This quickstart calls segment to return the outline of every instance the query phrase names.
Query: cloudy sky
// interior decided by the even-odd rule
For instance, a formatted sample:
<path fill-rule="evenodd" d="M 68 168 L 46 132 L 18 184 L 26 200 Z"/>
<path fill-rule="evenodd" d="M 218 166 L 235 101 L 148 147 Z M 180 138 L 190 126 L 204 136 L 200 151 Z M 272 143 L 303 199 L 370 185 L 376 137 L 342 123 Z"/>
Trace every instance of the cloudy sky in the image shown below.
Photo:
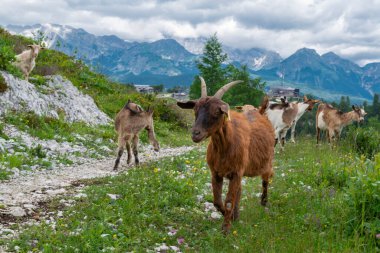
<path fill-rule="evenodd" d="M 152 41 L 166 37 L 193 38 L 201 36 L 208 37 L 216 32 L 221 42 L 227 45 L 242 48 L 260 47 L 276 51 L 283 57 L 287 57 L 301 47 L 315 48 L 319 54 L 332 51 L 343 57 L 354 61 L 360 65 L 380 60 L 380 0 L 243 0 L 140 0 L 0 0 L 0 25 L 15 24 L 23 25 L 41 23 L 52 23 L 70 25 L 76 28 L 83 28 L 89 32 L 98 35 L 114 34 L 124 39 L 135 41 Z"/>

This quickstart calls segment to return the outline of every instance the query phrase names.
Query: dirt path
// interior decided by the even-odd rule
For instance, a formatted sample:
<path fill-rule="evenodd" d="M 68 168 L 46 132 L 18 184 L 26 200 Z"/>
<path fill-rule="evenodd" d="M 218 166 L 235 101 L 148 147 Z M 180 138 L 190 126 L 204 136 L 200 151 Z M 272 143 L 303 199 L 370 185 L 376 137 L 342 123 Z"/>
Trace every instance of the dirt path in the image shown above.
<path fill-rule="evenodd" d="M 22 176 L 0 183 L 0 237 L 16 235 L 14 230 L 13 232 L 9 229 L 9 225 L 13 223 L 24 223 L 33 218 L 34 211 L 40 207 L 41 203 L 46 201 L 58 195 L 63 195 L 80 194 L 80 188 L 84 186 L 78 185 L 72 183 L 82 179 L 88 179 L 118 174 L 112 170 L 115 158 L 108 158 L 103 160 L 93 160 L 84 164 L 55 170 L 46 170 L 38 171 L 30 175 Z M 163 148 L 157 153 L 149 148 L 144 148 L 145 150 L 140 153 L 140 161 L 145 162 L 165 157 L 180 155 L 193 149 L 195 147 L 179 147 L 177 148 Z M 121 166 L 119 172 L 125 170 L 133 165 L 126 166 L 126 154 L 121 159 Z M 72 187 L 77 187 L 79 191 L 72 190 Z M 68 192 L 68 186 L 70 186 L 70 192 Z"/>

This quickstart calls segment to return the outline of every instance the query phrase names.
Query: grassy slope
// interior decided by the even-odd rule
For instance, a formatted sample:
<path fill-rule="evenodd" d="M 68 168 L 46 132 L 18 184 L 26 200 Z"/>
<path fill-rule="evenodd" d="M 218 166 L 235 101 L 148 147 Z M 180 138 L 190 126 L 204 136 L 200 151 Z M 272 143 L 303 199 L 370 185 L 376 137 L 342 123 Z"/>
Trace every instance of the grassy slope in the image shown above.
<path fill-rule="evenodd" d="M 175 100 L 157 99 L 153 96 L 143 96 L 135 92 L 134 88 L 129 85 L 124 85 L 110 81 L 103 75 L 94 72 L 82 62 L 57 51 L 51 50 L 43 50 L 38 56 L 35 69 L 30 74 L 37 79 L 33 81 L 37 87 L 45 84 L 43 76 L 48 75 L 59 74 L 69 79 L 79 89 L 93 98 L 98 107 L 106 113 L 109 117 L 113 118 L 129 99 L 138 103 L 145 108 L 152 105 L 155 109 L 155 127 L 157 138 L 162 147 L 192 144 L 189 138 L 179 141 L 177 137 L 187 134 L 186 126 L 188 125 L 188 116 L 184 117 L 183 113 L 174 106 Z M 80 141 L 75 136 L 79 135 L 85 137 L 85 146 L 104 154 L 98 147 L 106 146 L 112 150 L 116 149 L 116 141 L 117 137 L 112 125 L 97 127 L 87 125 L 83 123 L 68 124 L 62 119 L 54 119 L 46 117 L 41 117 L 29 112 L 13 112 L 0 119 L 0 136 L 7 138 L 1 130 L 4 123 L 11 124 L 33 136 L 43 139 L 54 139 L 60 142 L 67 141 L 73 143 Z M 23 170 L 27 167 L 21 165 L 31 165 L 38 164 L 42 167 L 50 167 L 50 162 L 44 162 L 33 154 L 35 150 L 30 150 L 25 146 L 20 151 L 24 151 L 29 155 L 17 156 L 0 152 L 0 165 L 4 163 L 6 170 L 0 166 L 0 180 L 7 179 L 12 172 L 8 169 L 15 167 Z M 7 60 L 11 59 L 10 55 L 21 52 L 29 44 L 33 43 L 30 39 L 20 36 L 11 35 L 0 28 L 0 45 L 7 45 L 1 49 L 7 52 L 0 51 L 0 60 Z M 7 63 L 5 69 L 15 75 L 20 76 L 19 72 Z M 141 136 L 141 142 L 148 144 L 148 139 L 145 130 Z M 100 138 L 101 142 L 94 142 Z M 113 155 L 112 151 L 107 155 Z"/>
<path fill-rule="evenodd" d="M 177 246 L 183 251 L 198 252 L 276 252 L 374 252 L 379 251 L 379 241 L 374 238 L 379 229 L 379 196 L 369 199 L 378 193 L 380 178 L 379 171 L 380 162 L 376 165 L 372 162 L 342 149 L 331 150 L 328 146 L 319 147 L 317 153 L 312 140 L 306 139 L 295 145 L 288 145 L 287 152 L 276 156 L 276 174 L 269 192 L 269 208 L 265 209 L 259 205 L 260 182 L 258 178 L 248 179 L 243 187 L 241 220 L 233 224 L 232 233 L 225 238 L 221 232 L 221 220 L 211 220 L 209 212 L 204 211 L 204 201 L 212 202 L 209 172 L 205 164 L 204 147 L 183 156 L 169 158 L 129 170 L 125 174 L 112 178 L 99 179 L 87 182 L 90 186 L 84 190 L 88 197 L 80 200 L 72 207 L 65 210 L 63 218 L 57 218 L 56 229 L 50 223 L 31 227 L 22 234 L 19 239 L 9 243 L 13 246 L 21 247 L 21 251 L 33 250 L 42 250 L 46 252 L 72 252 L 76 249 L 80 252 L 123 252 L 128 251 L 145 252 L 163 244 Z M 106 194 L 118 194 L 120 198 L 113 200 Z M 167 234 L 173 229 L 179 230 L 172 236 Z M 198 195 L 203 196 L 203 201 L 197 202 Z M 357 184 L 359 177 L 367 179 Z M 184 244 L 178 245 L 178 240 L 184 240 Z"/>

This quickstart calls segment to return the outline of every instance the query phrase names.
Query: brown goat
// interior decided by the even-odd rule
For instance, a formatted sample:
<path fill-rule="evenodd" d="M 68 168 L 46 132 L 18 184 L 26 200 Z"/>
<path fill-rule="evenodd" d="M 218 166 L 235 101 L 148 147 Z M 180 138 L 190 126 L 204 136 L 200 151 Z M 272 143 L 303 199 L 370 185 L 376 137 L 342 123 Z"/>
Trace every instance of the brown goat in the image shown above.
<path fill-rule="evenodd" d="M 319 144 L 320 136 L 320 130 L 326 130 L 329 143 L 333 144 L 333 139 L 339 140 L 342 129 L 346 126 L 350 124 L 354 121 L 360 122 L 364 121 L 364 117 L 366 113 L 363 108 L 360 108 L 353 105 L 352 107 L 352 111 L 344 113 L 335 108 L 329 104 L 322 103 L 318 107 L 316 115 L 317 144 Z"/>
<path fill-rule="evenodd" d="M 195 122 L 192 128 L 192 140 L 197 143 L 209 137 L 210 140 L 207 151 L 207 162 L 211 171 L 214 201 L 214 205 L 224 216 L 224 220 L 222 228 L 225 233 L 229 232 L 231 225 L 231 220 L 236 220 L 239 216 L 239 205 L 241 194 L 241 181 L 243 176 L 253 177 L 258 176 L 262 176 L 262 182 L 263 190 L 261 198 L 261 204 L 266 206 L 267 200 L 267 191 L 270 178 L 273 174 L 272 162 L 274 155 L 274 130 L 268 119 L 257 111 L 253 111 L 254 120 L 250 121 L 246 115 L 233 111 L 230 112 L 228 104 L 221 100 L 224 93 L 231 87 L 242 81 L 235 81 L 227 84 L 220 89 L 213 97 L 207 96 L 206 86 L 205 81 L 201 78 L 202 94 L 200 99 L 195 101 L 181 102 L 177 102 L 178 106 L 185 109 L 190 109 L 194 108 L 195 114 Z M 227 195 L 223 206 L 222 196 L 223 178 L 228 178 L 230 181 Z M 269 106 L 267 98 L 261 107 Z"/>
<path fill-rule="evenodd" d="M 122 110 L 117 114 L 115 121 L 115 129 L 118 134 L 118 155 L 114 166 L 114 170 L 117 170 L 119 163 L 125 147 L 127 148 L 128 156 L 127 164 L 129 164 L 131 160 L 131 147 L 130 143 L 132 140 L 132 147 L 135 159 L 135 164 L 139 166 L 138 152 L 139 132 L 145 128 L 148 132 L 148 137 L 150 141 L 153 146 L 155 151 L 159 151 L 159 144 L 155 137 L 153 121 L 153 111 L 149 107 L 148 111 L 144 111 L 140 106 L 134 103 L 129 100 Z"/>

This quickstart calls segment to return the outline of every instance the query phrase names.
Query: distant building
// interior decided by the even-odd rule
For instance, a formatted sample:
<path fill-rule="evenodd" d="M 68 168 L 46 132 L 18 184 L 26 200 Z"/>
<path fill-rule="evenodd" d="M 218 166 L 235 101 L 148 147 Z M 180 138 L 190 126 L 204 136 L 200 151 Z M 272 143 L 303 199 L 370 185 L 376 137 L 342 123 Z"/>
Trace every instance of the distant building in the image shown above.
<path fill-rule="evenodd" d="M 188 100 L 188 94 L 181 92 L 183 93 L 173 93 L 171 94 L 172 98 L 173 98 L 180 101 L 187 100 Z"/>
<path fill-rule="evenodd" d="M 267 94 L 270 97 L 274 98 L 286 96 L 286 97 L 299 98 L 300 96 L 300 89 L 296 88 L 286 87 L 271 87 Z"/>
<path fill-rule="evenodd" d="M 148 94 L 150 93 L 154 93 L 154 88 L 149 85 L 136 85 L 138 84 L 134 85 L 134 88 L 135 86 L 137 92 L 142 93 Z"/>

